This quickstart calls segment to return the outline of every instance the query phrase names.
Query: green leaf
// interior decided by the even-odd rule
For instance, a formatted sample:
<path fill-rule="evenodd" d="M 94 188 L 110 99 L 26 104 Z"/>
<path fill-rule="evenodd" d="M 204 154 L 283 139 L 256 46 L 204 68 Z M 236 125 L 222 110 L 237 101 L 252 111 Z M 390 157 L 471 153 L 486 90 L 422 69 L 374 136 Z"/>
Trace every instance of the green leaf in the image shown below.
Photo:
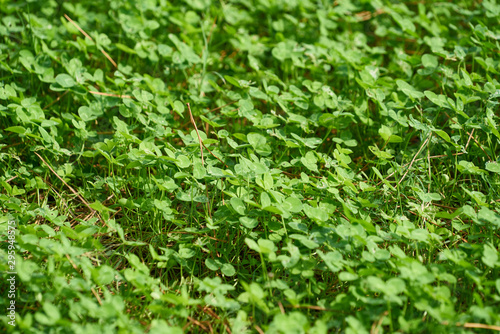
<path fill-rule="evenodd" d="M 248 217 L 240 217 L 239 220 L 241 224 L 245 227 L 249 229 L 252 229 L 258 226 L 258 222 L 257 219 Z"/>
<path fill-rule="evenodd" d="M 485 166 L 485 169 L 491 172 L 493 172 L 499 174 L 500 174 L 500 164 L 499 164 L 496 162 L 487 162 Z"/>
<path fill-rule="evenodd" d="M 173 102 L 173 109 L 179 116 L 184 117 L 183 115 L 185 108 L 184 104 L 181 101 L 177 100 Z"/>
<path fill-rule="evenodd" d="M 497 264 L 500 268 L 500 264 L 498 261 L 499 257 L 498 252 L 494 247 L 488 244 L 484 246 L 483 251 L 483 255 L 482 259 L 483 263 L 484 263 L 491 268 L 495 268 Z"/>
<path fill-rule="evenodd" d="M 465 86 L 469 87 L 473 86 L 473 83 L 471 78 L 468 72 L 465 70 L 461 68 L 460 71 L 461 74 L 464 80 Z"/>
<path fill-rule="evenodd" d="M 26 131 L 26 129 L 24 127 L 20 126 L 13 126 L 3 129 L 6 131 L 12 132 L 20 134 L 24 134 Z"/>
<path fill-rule="evenodd" d="M 335 128 L 336 124 L 336 118 L 333 114 L 329 113 L 323 113 L 318 120 L 319 124 L 327 128 Z"/>
<path fill-rule="evenodd" d="M 415 32 L 416 28 L 412 21 L 411 21 L 409 17 L 404 17 L 399 14 L 400 13 L 394 12 L 390 13 L 393 18 L 401 28 L 403 31 L 408 32 Z"/>
<path fill-rule="evenodd" d="M 136 51 L 123 44 L 119 43 L 114 43 L 115 46 L 119 49 L 127 53 L 134 54 L 136 54 Z"/>
<path fill-rule="evenodd" d="M 269 196 L 266 192 L 262 192 L 260 196 L 260 200 L 262 208 L 263 207 L 267 207 L 271 206 L 271 200 Z"/>
<path fill-rule="evenodd" d="M 236 273 L 234 266 L 228 263 L 224 263 L 221 268 L 221 272 L 226 276 L 228 276 L 230 277 L 235 275 Z"/>
<path fill-rule="evenodd" d="M 100 212 L 110 211 L 115 212 L 115 210 L 113 210 L 105 206 L 99 201 L 95 201 L 95 202 L 90 204 L 89 206 L 93 209 Z"/>
<path fill-rule="evenodd" d="M 275 247 L 274 243 L 270 240 L 264 239 L 260 239 L 258 240 L 259 250 L 260 252 L 266 254 L 268 254 L 275 251 Z"/>
<path fill-rule="evenodd" d="M 197 64 L 197 63 L 201 62 L 201 58 L 196 54 L 192 48 L 185 43 L 179 40 L 177 36 L 173 34 L 169 34 L 168 36 L 170 40 L 174 43 L 178 51 L 182 56 L 185 59 L 189 62 L 193 64 Z"/>
<path fill-rule="evenodd" d="M 215 260 L 210 258 L 206 258 L 205 260 L 205 264 L 210 270 L 215 271 L 219 270 L 221 267 L 222 266 L 219 260 Z"/>
<path fill-rule="evenodd" d="M 371 223 L 365 220 L 361 219 L 354 219 L 353 222 L 358 223 L 362 226 L 364 227 L 364 228 L 367 232 L 376 233 L 376 229 L 374 225 Z"/>
<path fill-rule="evenodd" d="M 342 272 L 340 272 L 338 276 L 340 281 L 352 281 L 357 280 L 359 276 L 357 274 L 344 271 Z"/>
<path fill-rule="evenodd" d="M 57 75 L 55 79 L 56 81 L 61 87 L 66 88 L 70 88 L 76 85 L 76 83 L 74 79 L 69 75 L 64 73 Z"/>
<path fill-rule="evenodd" d="M 97 116 L 99 115 L 95 115 L 91 109 L 87 106 L 81 106 L 78 110 L 78 114 L 82 120 L 82 121 L 86 122 L 91 121 L 97 119 Z"/>
<path fill-rule="evenodd" d="M 232 85 L 236 87 L 241 88 L 241 87 L 238 81 L 233 77 L 226 75 L 224 77 L 226 81 L 230 83 Z"/>
<path fill-rule="evenodd" d="M 303 210 L 307 216 L 311 219 L 321 222 L 326 222 L 329 218 L 328 214 L 326 211 L 319 208 L 314 208 L 314 207 L 307 205 L 303 205 Z"/>
<path fill-rule="evenodd" d="M 343 258 L 341 253 L 335 250 L 331 252 L 325 254 L 320 250 L 318 248 L 317 252 L 320 257 L 325 263 L 330 271 L 335 273 L 336 272 L 340 271 L 343 267 Z"/>
<path fill-rule="evenodd" d="M 393 134 L 391 128 L 390 128 L 385 125 L 381 125 L 383 126 L 379 129 L 379 133 L 386 142 L 393 143 L 402 142 L 403 140 L 401 137 Z"/>
<path fill-rule="evenodd" d="M 445 131 L 441 130 L 435 130 L 434 132 L 437 134 L 447 142 L 450 143 L 452 143 L 450 138 L 448 134 Z"/>
<path fill-rule="evenodd" d="M 263 180 L 264 188 L 267 190 L 269 190 L 273 189 L 274 183 L 272 175 L 268 172 L 266 172 L 263 176 Z"/>
<path fill-rule="evenodd" d="M 445 95 L 440 94 L 438 95 L 430 91 L 425 91 L 424 93 L 427 98 L 432 102 L 437 105 L 441 107 L 450 109 L 450 107 L 448 103 Z"/>
<path fill-rule="evenodd" d="M 250 144 L 255 148 L 260 147 L 266 144 L 266 140 L 267 141 L 265 137 L 257 133 L 250 133 L 247 135 L 247 139 Z"/>
<path fill-rule="evenodd" d="M 308 151 L 304 157 L 301 157 L 300 161 L 301 161 L 304 166 L 310 170 L 315 172 L 319 172 L 318 169 L 317 164 L 317 160 L 318 160 L 316 156 L 313 151 Z"/>
<path fill-rule="evenodd" d="M 310 249 L 315 249 L 319 247 L 319 244 L 314 241 L 309 239 L 305 236 L 303 235 L 293 234 L 289 236 L 291 237 L 290 238 L 298 240 L 305 246 Z"/>
<path fill-rule="evenodd" d="M 241 215 L 245 215 L 245 205 L 243 201 L 239 198 L 237 197 L 233 197 L 230 199 L 230 203 L 234 210 Z"/>
<path fill-rule="evenodd" d="M 136 99 L 140 102 L 146 103 L 154 99 L 154 95 L 149 92 L 144 90 L 139 90 L 137 89 L 132 92 L 132 93 Z"/>
<path fill-rule="evenodd" d="M 441 196 L 437 193 L 431 193 L 417 192 L 417 194 L 421 200 L 425 203 L 431 202 L 434 201 L 439 201 L 441 200 Z"/>
<path fill-rule="evenodd" d="M 381 181 L 391 189 L 391 190 L 396 191 L 396 189 L 384 178 L 379 170 L 374 166 L 373 165 L 372 169 Z"/>
<path fill-rule="evenodd" d="M 396 83 L 398 87 L 402 92 L 413 100 L 422 98 L 424 95 L 423 93 L 417 90 L 412 86 L 406 82 L 402 80 L 396 80 Z"/>
<path fill-rule="evenodd" d="M 461 160 L 457 165 L 457 169 L 462 173 L 472 174 L 479 175 L 486 173 L 485 171 L 474 165 L 474 163 L 469 161 Z"/>
<path fill-rule="evenodd" d="M 206 173 L 206 169 L 205 168 L 202 164 L 201 162 L 195 162 L 193 166 L 193 177 L 197 179 L 201 179 L 205 177 Z"/>
<path fill-rule="evenodd" d="M 46 316 L 42 322 L 48 325 L 52 325 L 56 323 L 61 317 L 60 311 L 59 310 L 56 306 L 49 302 L 45 302 L 43 305 L 43 309 L 45 313 Z"/>
<path fill-rule="evenodd" d="M 294 197 L 288 197 L 282 204 L 284 209 L 290 212 L 296 213 L 301 211 L 303 209 L 303 205 L 301 201 L 298 199 Z"/>
<path fill-rule="evenodd" d="M 429 67 L 432 68 L 436 68 L 438 65 L 438 60 L 436 56 L 429 54 L 424 54 L 421 59 L 422 63 L 423 66 L 427 68 Z"/>
<path fill-rule="evenodd" d="M 479 211 L 478 214 L 478 218 L 481 222 L 489 224 L 493 224 L 497 229 L 500 228 L 500 215 L 491 210 L 486 207 L 482 207 Z"/>
<path fill-rule="evenodd" d="M 180 155 L 176 157 L 177 160 L 176 165 L 181 168 L 186 168 L 190 166 L 191 165 L 191 161 L 187 156 L 183 155 Z"/>
<path fill-rule="evenodd" d="M 263 210 L 276 214 L 283 214 L 284 212 L 275 206 L 271 206 L 273 205 L 269 206 L 262 207 Z"/>
<path fill-rule="evenodd" d="M 102 265 L 102 266 L 94 268 L 92 272 L 92 277 L 96 283 L 97 284 L 102 285 L 106 285 L 111 283 L 115 278 L 116 273 L 114 269 L 107 265 Z"/>
<path fill-rule="evenodd" d="M 267 143 L 267 138 L 262 135 L 261 134 L 252 132 L 247 135 L 247 137 L 248 141 L 258 154 L 265 156 L 270 155 L 271 153 L 271 148 Z"/>
<path fill-rule="evenodd" d="M 260 248 L 258 244 L 253 240 L 248 238 L 245 238 L 245 242 L 249 248 L 257 252 L 260 252 Z"/>
<path fill-rule="evenodd" d="M 182 248 L 180 249 L 179 250 L 179 256 L 182 258 L 187 259 L 191 258 L 196 255 L 196 251 L 190 248 Z"/>

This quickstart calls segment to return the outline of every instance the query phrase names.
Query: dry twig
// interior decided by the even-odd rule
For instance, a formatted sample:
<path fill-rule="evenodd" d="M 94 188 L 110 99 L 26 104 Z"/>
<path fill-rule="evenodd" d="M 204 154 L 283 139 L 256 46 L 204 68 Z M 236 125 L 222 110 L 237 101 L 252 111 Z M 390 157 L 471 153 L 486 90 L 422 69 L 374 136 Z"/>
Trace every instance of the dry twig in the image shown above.
<path fill-rule="evenodd" d="M 210 150 L 204 145 L 200 135 L 190 108 L 190 104 L 188 102 L 187 105 L 190 117 L 191 122 L 193 125 L 195 129 L 199 140 L 201 155 L 202 164 L 204 165 L 204 161 L 203 148 L 204 148 L 214 157 L 218 160 L 227 168 L 228 166 L 218 157 Z"/>
<path fill-rule="evenodd" d="M 189 103 L 187 103 L 187 105 L 191 122 L 193 125 L 196 131 L 199 141 L 200 149 L 201 153 L 201 157 L 202 165 L 204 165 L 203 147 L 203 143 L 197 127 L 192 114 Z"/>
<path fill-rule="evenodd" d="M 187 317 L 190 322 L 200 327 L 204 330 L 208 332 L 209 331 L 208 328 L 199 321 L 189 316 Z"/>
<path fill-rule="evenodd" d="M 74 21 L 66 14 L 64 14 L 64 17 L 72 24 L 87 38 L 94 42 L 94 40 Z M 117 67 L 117 65 L 116 63 L 107 52 L 102 49 L 99 50 L 105 55 L 105 57 L 115 66 L 113 67 Z"/>
<path fill-rule="evenodd" d="M 264 332 L 258 325 L 254 325 L 254 327 L 259 334 L 264 334 Z"/>
<path fill-rule="evenodd" d="M 58 97 L 52 102 L 43 108 L 43 110 L 45 110 L 50 107 L 54 104 L 56 103 L 70 91 L 68 90 L 65 91 L 65 92 Z"/>
<path fill-rule="evenodd" d="M 382 313 L 378 320 L 373 323 L 370 332 L 370 334 L 378 334 L 379 330 L 379 327 L 384 319 L 388 314 L 388 311 L 386 311 Z"/>
<path fill-rule="evenodd" d="M 91 208 L 88 202 L 74 189 L 62 178 L 58 175 L 50 165 L 36 152 L 33 153 L 38 156 L 42 161 L 57 178 L 65 185 L 69 188 L 72 193 L 76 195 L 85 206 L 90 210 L 93 215 L 97 212 L 92 208 Z M 107 226 L 103 219 L 98 215 L 102 223 Z"/>
<path fill-rule="evenodd" d="M 123 95 L 108 93 L 99 92 L 95 91 L 89 91 L 89 93 L 97 95 L 107 96 L 112 97 L 127 98 L 132 99 L 135 97 L 128 95 Z"/>
<path fill-rule="evenodd" d="M 85 280 L 85 278 L 84 274 L 83 274 L 72 260 L 68 254 L 66 254 L 66 256 L 68 260 L 75 270 L 76 271 L 81 275 L 84 280 Z M 100 306 L 101 305 L 102 307 L 102 302 L 99 295 L 97 293 L 93 287 L 92 286 L 91 290 L 94 295 L 96 298 Z"/>
<path fill-rule="evenodd" d="M 500 326 L 490 325 L 483 324 L 479 323 L 465 323 L 463 324 L 459 323 L 455 323 L 455 326 L 459 327 L 470 328 L 479 328 L 492 330 L 496 331 L 500 331 Z M 449 325 L 449 321 L 445 321 L 441 323 L 444 325 Z"/>
<path fill-rule="evenodd" d="M 432 134 L 428 136 L 428 137 L 421 146 L 417 153 L 415 155 L 410 163 L 409 168 L 408 166 L 407 170 L 400 180 L 398 181 L 398 185 L 402 182 L 410 170 L 417 157 L 428 142 L 430 139 L 432 135 Z"/>

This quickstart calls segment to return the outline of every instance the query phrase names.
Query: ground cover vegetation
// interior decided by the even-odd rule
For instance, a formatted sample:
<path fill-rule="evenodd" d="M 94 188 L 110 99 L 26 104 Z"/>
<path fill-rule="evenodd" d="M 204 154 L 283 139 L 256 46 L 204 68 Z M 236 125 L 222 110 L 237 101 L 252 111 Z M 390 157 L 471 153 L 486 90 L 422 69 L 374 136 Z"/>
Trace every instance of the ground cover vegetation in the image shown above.
<path fill-rule="evenodd" d="M 495 1 L 413 1 L 363 0 L 355 1 L 269 0 L 101 1 L 0 1 L 0 160 L 1 172 L 0 270 L 8 273 L 9 245 L 15 245 L 17 324 L 11 326 L 5 312 L 8 286 L 3 279 L 0 289 L 1 326 L 14 333 L 179 333 L 183 332 L 244 333 L 388 333 L 392 332 L 475 333 L 500 329 L 499 186 L 499 29 L 500 7 Z M 14 220 L 17 228 L 16 242 L 8 242 L 8 222 Z"/>

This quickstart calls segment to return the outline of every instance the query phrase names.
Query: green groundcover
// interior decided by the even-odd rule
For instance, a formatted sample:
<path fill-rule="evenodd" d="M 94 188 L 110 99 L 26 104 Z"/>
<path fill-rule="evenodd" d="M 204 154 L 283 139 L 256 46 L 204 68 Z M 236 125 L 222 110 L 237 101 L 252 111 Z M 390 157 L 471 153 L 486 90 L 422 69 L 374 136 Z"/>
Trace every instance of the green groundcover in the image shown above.
<path fill-rule="evenodd" d="M 0 332 L 18 333 L 489 333 L 500 330 L 500 134 L 499 130 L 500 6 L 496 1 L 286 0 L 204 0 L 0 1 Z"/>

